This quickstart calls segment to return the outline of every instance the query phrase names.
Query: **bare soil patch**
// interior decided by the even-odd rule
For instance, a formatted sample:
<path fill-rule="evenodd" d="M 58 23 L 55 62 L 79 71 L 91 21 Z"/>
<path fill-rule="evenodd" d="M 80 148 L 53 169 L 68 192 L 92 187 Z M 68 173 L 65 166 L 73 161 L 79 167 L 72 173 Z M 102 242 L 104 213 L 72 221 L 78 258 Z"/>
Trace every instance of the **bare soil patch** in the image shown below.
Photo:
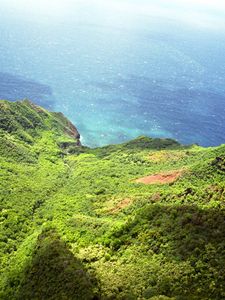
<path fill-rule="evenodd" d="M 112 213 L 116 213 L 130 205 L 132 202 L 132 200 L 128 198 L 126 198 L 120 201 L 120 202 L 116 204 L 116 206 L 110 209 L 111 214 Z"/>
<path fill-rule="evenodd" d="M 135 180 L 135 182 L 139 183 L 148 184 L 163 184 L 172 183 L 178 179 L 181 176 L 182 172 L 180 171 L 170 171 L 172 172 L 162 173 L 156 174 L 148 176 Z"/>

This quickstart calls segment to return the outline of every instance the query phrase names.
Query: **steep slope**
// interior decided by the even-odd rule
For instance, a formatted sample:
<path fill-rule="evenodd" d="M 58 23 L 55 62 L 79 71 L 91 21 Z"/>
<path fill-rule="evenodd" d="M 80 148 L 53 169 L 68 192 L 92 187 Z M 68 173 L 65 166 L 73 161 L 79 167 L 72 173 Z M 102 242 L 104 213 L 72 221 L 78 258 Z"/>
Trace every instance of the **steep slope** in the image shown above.
<path fill-rule="evenodd" d="M 128 143 L 93 149 L 80 146 L 79 135 L 74 126 L 60 114 L 50 113 L 28 101 L 13 103 L 1 100 L 0 189 L 0 215 L 1 229 L 0 234 L 1 252 L 0 299 L 185 299 L 225 299 L 225 270 L 225 146 L 210 148 L 202 148 L 196 145 L 184 146 L 170 139 L 155 139 L 140 137 Z M 170 181 L 141 182 L 143 178 L 163 178 L 169 174 L 180 174 Z"/>
<path fill-rule="evenodd" d="M 49 134 L 54 135 L 54 140 L 60 144 L 61 148 L 65 148 L 70 145 L 80 145 L 80 136 L 77 130 L 73 124 L 67 120 L 65 116 L 61 113 L 55 113 L 49 112 L 27 100 L 19 102 L 9 102 L 1 100 L 0 103 L 0 137 L 1 141 L 0 154 L 1 156 L 14 157 L 21 160 L 27 159 L 33 161 L 34 157 L 33 153 L 30 153 L 31 146 L 34 145 L 37 140 L 44 138 L 44 136 Z"/>

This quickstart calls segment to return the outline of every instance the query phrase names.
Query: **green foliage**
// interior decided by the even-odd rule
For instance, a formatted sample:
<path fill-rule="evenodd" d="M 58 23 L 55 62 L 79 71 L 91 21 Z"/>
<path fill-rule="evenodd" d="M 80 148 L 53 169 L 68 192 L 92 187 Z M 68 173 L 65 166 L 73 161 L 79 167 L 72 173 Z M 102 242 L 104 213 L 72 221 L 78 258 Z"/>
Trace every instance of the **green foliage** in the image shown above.
<path fill-rule="evenodd" d="M 79 134 L 74 126 L 60 113 L 51 113 L 27 101 L 13 103 L 0 101 L 0 283 L 0 299 L 141 299 L 214 300 L 225 299 L 224 275 L 225 255 L 225 175 L 224 168 L 225 146 L 206 148 L 195 146 L 183 146 L 170 139 L 155 139 L 140 137 L 130 142 L 101 148 L 91 149 L 79 145 Z M 149 175 L 167 173 L 180 171 L 180 177 L 175 181 L 168 184 L 154 184 L 146 185 L 136 182 L 136 179 Z"/>

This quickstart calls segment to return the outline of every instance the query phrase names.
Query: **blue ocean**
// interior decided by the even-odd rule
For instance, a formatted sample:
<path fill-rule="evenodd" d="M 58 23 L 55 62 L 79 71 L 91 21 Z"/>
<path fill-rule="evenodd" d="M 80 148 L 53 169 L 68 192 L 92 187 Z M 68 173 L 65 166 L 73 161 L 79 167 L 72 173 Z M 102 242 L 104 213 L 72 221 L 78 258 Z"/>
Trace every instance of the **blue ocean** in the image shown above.
<path fill-rule="evenodd" d="M 26 98 L 53 111 L 61 111 L 76 125 L 82 137 L 83 144 L 93 147 L 123 142 L 141 135 L 173 138 L 185 144 L 195 143 L 206 146 L 218 145 L 225 142 L 225 6 L 218 0 L 218 5 L 198 0 L 194 1 L 130 0 L 85 0 L 81 1 L 71 0 L 29 0 L 0 0 L 0 98 L 14 101 Z"/>

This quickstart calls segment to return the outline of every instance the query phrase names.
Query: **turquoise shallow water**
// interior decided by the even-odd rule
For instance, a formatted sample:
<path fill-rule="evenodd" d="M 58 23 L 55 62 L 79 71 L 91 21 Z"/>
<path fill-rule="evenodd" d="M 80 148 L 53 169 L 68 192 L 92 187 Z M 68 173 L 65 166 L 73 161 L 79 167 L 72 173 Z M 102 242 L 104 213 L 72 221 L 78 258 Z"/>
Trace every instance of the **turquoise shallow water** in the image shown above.
<path fill-rule="evenodd" d="M 39 104 L 56 111 L 61 111 L 73 121 L 80 131 L 84 144 L 95 146 L 121 142 L 142 135 L 174 138 L 183 143 L 197 143 L 207 146 L 225 143 L 225 26 L 222 21 L 225 14 L 221 9 L 217 11 L 203 11 L 194 7 L 192 11 L 184 7 L 179 7 L 171 1 L 171 6 L 165 5 L 165 1 L 111 1 L 107 2 L 97 1 L 80 1 L 65 0 L 62 6 L 62 1 L 56 0 L 55 6 L 46 4 L 51 0 L 40 1 L 39 5 L 27 6 L 12 0 L 6 1 L 0 0 L 1 21 L 0 26 L 0 98 L 12 100 L 28 98 Z M 195 17 L 195 23 L 187 15 L 193 13 Z"/>

